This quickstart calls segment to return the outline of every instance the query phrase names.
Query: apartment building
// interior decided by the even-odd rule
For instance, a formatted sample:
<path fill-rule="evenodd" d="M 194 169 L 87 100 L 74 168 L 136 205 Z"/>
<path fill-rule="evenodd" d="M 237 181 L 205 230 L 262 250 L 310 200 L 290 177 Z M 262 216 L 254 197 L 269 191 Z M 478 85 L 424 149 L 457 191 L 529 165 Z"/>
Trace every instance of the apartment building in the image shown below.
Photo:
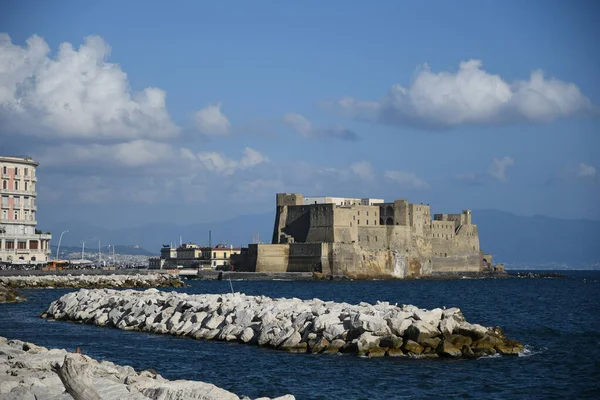
<path fill-rule="evenodd" d="M 0 156 L 0 264 L 27 264 L 34 265 L 47 263 L 50 253 L 50 246 L 51 234 L 42 232 L 36 229 L 37 222 L 36 218 L 37 208 L 36 200 L 37 194 L 36 189 L 37 183 L 36 168 L 40 165 L 29 157 L 16 157 Z"/>

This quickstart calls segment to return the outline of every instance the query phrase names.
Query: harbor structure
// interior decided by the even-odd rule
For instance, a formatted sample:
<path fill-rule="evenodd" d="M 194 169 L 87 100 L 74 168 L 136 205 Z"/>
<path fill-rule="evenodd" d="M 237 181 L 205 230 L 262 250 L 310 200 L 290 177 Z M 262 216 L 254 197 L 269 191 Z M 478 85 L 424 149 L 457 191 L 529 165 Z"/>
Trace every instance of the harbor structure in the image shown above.
<path fill-rule="evenodd" d="M 235 270 L 262 272 L 316 272 L 332 276 L 345 276 L 353 278 L 403 278 L 462 273 L 479 273 L 486 269 L 480 247 L 477 225 L 473 224 L 471 209 L 454 214 L 432 214 L 429 204 L 413 204 L 403 199 L 387 202 L 380 199 L 364 199 L 321 196 L 307 197 L 297 193 L 278 193 L 276 197 L 276 210 L 272 244 L 251 244 L 233 259 Z"/>
<path fill-rule="evenodd" d="M 195 268 L 206 269 L 213 269 L 230 265 L 232 255 L 241 254 L 241 248 L 235 248 L 231 245 L 219 244 L 215 246 L 199 246 L 193 243 L 184 243 L 177 247 L 170 245 L 164 245 L 161 251 L 160 257 L 150 258 L 148 266 L 152 269 Z"/>
<path fill-rule="evenodd" d="M 51 233 L 42 233 L 37 227 L 37 194 L 36 190 L 37 182 L 36 168 L 40 165 L 29 157 L 20 157 L 0 156 L 0 172 L 1 176 L 0 191 L 1 200 L 0 229 L 0 263 L 11 265 L 35 265 L 46 264 L 50 255 L 50 249 Z"/>

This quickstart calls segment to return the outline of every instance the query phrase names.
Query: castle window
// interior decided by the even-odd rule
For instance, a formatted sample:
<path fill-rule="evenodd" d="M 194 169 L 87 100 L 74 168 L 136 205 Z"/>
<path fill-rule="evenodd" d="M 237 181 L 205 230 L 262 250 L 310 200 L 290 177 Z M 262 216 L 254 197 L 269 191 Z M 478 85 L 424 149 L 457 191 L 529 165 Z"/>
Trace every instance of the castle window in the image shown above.
<path fill-rule="evenodd" d="M 379 241 L 378 240 L 378 238 L 376 235 L 375 237 L 375 242 Z"/>
<path fill-rule="evenodd" d="M 444 256 L 447 257 L 448 256 L 447 253 L 444 253 Z"/>
<path fill-rule="evenodd" d="M 360 211 L 358 211 L 358 215 L 360 216 Z"/>
<path fill-rule="evenodd" d="M 358 220 L 357 223 L 358 226 L 360 224 L 360 220 Z"/>
<path fill-rule="evenodd" d="M 369 212 L 367 210 L 366 215 L 367 216 L 369 216 Z"/>
<path fill-rule="evenodd" d="M 370 224 L 369 223 L 368 220 L 369 222 L 368 218 L 366 221 L 366 225 Z"/>
<path fill-rule="evenodd" d="M 353 220 L 356 220 L 356 216 L 353 216 Z"/>
<path fill-rule="evenodd" d="M 7 181 L 3 181 L 3 189 L 7 189 Z"/>

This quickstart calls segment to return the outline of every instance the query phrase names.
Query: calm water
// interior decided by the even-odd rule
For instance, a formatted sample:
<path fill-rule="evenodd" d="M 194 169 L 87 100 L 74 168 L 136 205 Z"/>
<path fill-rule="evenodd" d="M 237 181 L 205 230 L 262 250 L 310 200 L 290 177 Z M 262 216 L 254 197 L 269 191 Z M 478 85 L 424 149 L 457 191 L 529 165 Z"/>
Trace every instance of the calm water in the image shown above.
<path fill-rule="evenodd" d="M 538 398 L 600 398 L 600 272 L 567 272 L 569 279 L 510 279 L 488 280 L 344 282 L 233 281 L 234 290 L 251 295 L 257 294 L 278 297 L 317 298 L 351 303 L 385 301 L 401 304 L 412 304 L 425 308 L 458 306 L 469 322 L 503 326 L 507 335 L 527 345 L 526 357 L 499 357 L 476 360 L 414 360 L 402 358 L 365 359 L 350 355 L 299 355 L 233 343 L 209 342 L 46 320 L 37 317 L 49 303 L 69 290 L 22 290 L 29 300 L 26 304 L 0 305 L 0 336 L 30 341 L 40 345 L 71 350 L 81 347 L 87 355 L 142 369 L 154 369 L 167 378 L 199 380 L 212 383 L 241 395 L 271 397 L 291 393 L 298 399 L 484 398 L 489 399 Z M 222 293 L 230 291 L 229 281 L 191 281 L 191 286 L 178 290 L 190 293 Z"/>

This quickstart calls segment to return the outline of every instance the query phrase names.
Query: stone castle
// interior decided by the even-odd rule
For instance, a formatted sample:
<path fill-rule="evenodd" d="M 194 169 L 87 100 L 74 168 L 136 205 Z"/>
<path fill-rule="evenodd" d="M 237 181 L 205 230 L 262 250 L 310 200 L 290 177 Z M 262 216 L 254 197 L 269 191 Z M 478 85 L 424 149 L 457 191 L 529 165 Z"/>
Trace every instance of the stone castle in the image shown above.
<path fill-rule="evenodd" d="M 317 272 L 331 276 L 346 276 L 350 278 L 405 278 L 457 273 L 478 273 L 491 268 L 491 256 L 481 254 L 477 226 L 473 224 L 471 210 L 464 210 L 459 214 L 436 214 L 431 217 L 430 205 L 412 204 L 402 199 L 389 202 L 379 199 L 362 198 L 305 197 L 301 194 L 280 193 L 276 195 L 277 206 L 272 244 L 251 244 L 232 260 L 236 270 L 263 272 Z"/>

